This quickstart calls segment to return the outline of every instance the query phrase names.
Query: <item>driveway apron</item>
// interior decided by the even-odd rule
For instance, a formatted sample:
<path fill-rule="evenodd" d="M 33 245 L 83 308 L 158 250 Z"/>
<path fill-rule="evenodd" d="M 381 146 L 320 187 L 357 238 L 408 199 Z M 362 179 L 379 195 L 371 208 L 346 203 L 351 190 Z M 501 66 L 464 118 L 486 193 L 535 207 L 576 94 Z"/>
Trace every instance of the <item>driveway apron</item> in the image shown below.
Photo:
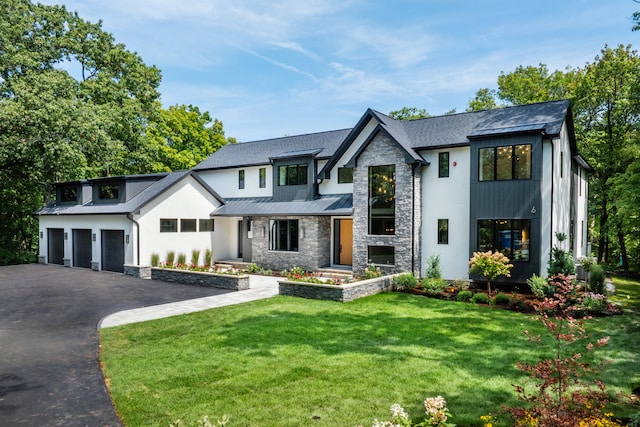
<path fill-rule="evenodd" d="M 60 266 L 31 264 L 27 265 L 0 267 L 0 426 L 121 426 L 108 394 L 99 364 L 99 344 L 97 325 L 107 315 L 124 310 L 223 294 L 231 291 L 217 289 L 182 285 L 134 278 L 120 274 L 70 268 Z"/>

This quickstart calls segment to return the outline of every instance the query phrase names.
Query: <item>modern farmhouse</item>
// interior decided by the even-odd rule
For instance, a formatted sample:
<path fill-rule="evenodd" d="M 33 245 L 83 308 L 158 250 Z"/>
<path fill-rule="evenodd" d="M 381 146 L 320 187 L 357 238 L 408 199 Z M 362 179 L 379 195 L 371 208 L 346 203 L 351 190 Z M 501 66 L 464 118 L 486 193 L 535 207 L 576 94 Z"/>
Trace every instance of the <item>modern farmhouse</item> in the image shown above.
<path fill-rule="evenodd" d="M 468 278 L 468 259 L 475 251 L 497 250 L 506 254 L 514 265 L 510 282 L 523 282 L 534 273 L 545 273 L 551 248 L 561 244 L 577 258 L 588 254 L 587 175 L 592 169 L 578 152 L 569 102 L 563 100 L 400 122 L 370 108 L 353 128 L 243 143 L 223 147 L 191 170 L 160 174 L 101 178 L 56 184 L 56 202 L 40 210 L 40 262 L 123 272 L 125 265 L 149 265 L 154 252 L 163 259 L 168 251 L 190 253 L 194 249 L 212 249 L 215 259 L 241 260 L 276 270 L 298 266 L 310 271 L 327 266 L 343 266 L 360 275 L 370 263 L 385 271 L 425 273 L 427 256 L 439 254 L 445 279 Z M 570 237 L 564 242 L 557 241 L 556 232 Z"/>

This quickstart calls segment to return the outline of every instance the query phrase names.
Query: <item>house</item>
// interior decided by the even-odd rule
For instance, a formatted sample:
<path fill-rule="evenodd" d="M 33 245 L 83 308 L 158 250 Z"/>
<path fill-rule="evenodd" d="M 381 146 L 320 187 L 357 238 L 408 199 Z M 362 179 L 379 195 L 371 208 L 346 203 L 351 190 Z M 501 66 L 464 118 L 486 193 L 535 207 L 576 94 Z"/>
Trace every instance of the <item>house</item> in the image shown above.
<path fill-rule="evenodd" d="M 211 216 L 215 224 L 211 245 L 216 259 L 238 259 L 276 270 L 298 266 L 310 271 L 327 266 L 345 266 L 360 275 L 372 263 L 387 272 L 411 272 L 424 275 L 428 255 L 441 255 L 443 278 L 468 278 L 468 260 L 475 250 L 498 250 L 506 254 L 514 265 L 510 281 L 521 283 L 533 274 L 544 274 L 552 246 L 563 245 L 577 258 L 588 253 L 587 222 L 587 174 L 592 169 L 578 153 L 569 101 L 557 101 L 464 113 L 401 122 L 369 108 L 353 128 L 229 145 L 218 150 L 189 172 L 189 179 L 210 190 Z M 160 236 L 159 225 L 148 224 L 148 232 L 156 239 Z M 145 263 L 146 251 L 142 256 L 125 258 L 126 262 Z M 53 213 L 41 211 L 41 233 L 50 228 L 42 220 Z M 556 241 L 558 231 L 570 237 L 566 242 Z M 69 211 L 69 228 L 78 215 Z M 156 244 L 157 253 L 170 249 Z M 183 214 L 192 219 L 188 209 Z"/>

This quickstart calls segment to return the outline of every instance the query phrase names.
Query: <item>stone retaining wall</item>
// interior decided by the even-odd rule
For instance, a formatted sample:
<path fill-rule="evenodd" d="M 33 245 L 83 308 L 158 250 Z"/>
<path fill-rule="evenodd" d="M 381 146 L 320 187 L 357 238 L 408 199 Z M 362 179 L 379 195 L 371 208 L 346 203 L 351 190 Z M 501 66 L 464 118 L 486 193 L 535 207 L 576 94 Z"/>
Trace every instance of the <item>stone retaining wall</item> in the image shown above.
<path fill-rule="evenodd" d="M 130 265 L 124 264 L 124 274 L 135 277 L 146 279 L 151 279 L 151 266 L 144 266 Z"/>
<path fill-rule="evenodd" d="M 249 275 L 233 275 L 190 271 L 165 268 L 157 268 L 151 267 L 151 279 L 192 285 L 212 287 L 224 289 L 239 290 L 244 290 L 249 289 Z"/>
<path fill-rule="evenodd" d="M 378 278 L 371 279 L 340 285 L 319 284 L 293 281 L 284 280 L 279 282 L 279 294 L 312 299 L 327 300 L 342 302 L 348 302 L 360 298 L 392 290 L 394 278 L 398 275 L 391 275 Z"/>

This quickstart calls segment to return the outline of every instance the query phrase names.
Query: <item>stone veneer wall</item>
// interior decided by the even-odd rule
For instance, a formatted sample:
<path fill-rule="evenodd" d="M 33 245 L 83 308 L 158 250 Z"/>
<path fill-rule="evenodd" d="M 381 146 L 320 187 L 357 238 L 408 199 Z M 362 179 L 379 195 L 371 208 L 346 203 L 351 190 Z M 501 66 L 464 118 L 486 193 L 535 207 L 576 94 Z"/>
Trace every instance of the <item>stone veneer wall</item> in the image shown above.
<path fill-rule="evenodd" d="M 356 299 L 384 292 L 390 292 L 393 288 L 395 276 L 382 276 L 384 277 L 375 278 L 342 285 L 331 285 L 317 284 L 284 280 L 279 282 L 279 295 L 285 295 L 313 299 L 346 302 L 352 301 Z"/>
<path fill-rule="evenodd" d="M 146 279 L 151 279 L 151 266 L 141 266 L 125 264 L 124 267 L 124 274 L 135 277 Z"/>
<path fill-rule="evenodd" d="M 151 267 L 151 279 L 184 284 L 235 290 L 244 290 L 249 289 L 249 275 L 232 275 L 201 272 L 179 270 L 168 268 L 161 268 Z"/>
<path fill-rule="evenodd" d="M 253 218 L 253 236 L 251 240 L 252 248 L 252 261 L 262 267 L 271 269 L 275 271 L 280 271 L 294 267 L 300 267 L 308 271 L 314 271 L 319 268 L 330 264 L 331 225 L 330 216 L 285 216 L 277 217 L 259 217 Z M 269 251 L 269 219 L 297 219 L 299 230 L 299 248 L 298 252 L 280 251 Z"/>
<path fill-rule="evenodd" d="M 393 246 L 395 250 L 395 266 L 379 266 L 386 273 L 412 272 L 418 275 L 420 271 L 420 231 L 421 227 L 420 190 L 420 166 L 413 172 L 414 166 L 406 163 L 404 151 L 384 133 L 378 133 L 357 159 L 357 166 L 354 170 L 354 189 L 353 202 L 354 206 L 353 223 L 353 272 L 357 275 L 363 275 L 368 263 L 368 246 Z M 395 164 L 396 174 L 395 235 L 368 235 L 368 182 L 369 166 L 377 166 Z"/>

